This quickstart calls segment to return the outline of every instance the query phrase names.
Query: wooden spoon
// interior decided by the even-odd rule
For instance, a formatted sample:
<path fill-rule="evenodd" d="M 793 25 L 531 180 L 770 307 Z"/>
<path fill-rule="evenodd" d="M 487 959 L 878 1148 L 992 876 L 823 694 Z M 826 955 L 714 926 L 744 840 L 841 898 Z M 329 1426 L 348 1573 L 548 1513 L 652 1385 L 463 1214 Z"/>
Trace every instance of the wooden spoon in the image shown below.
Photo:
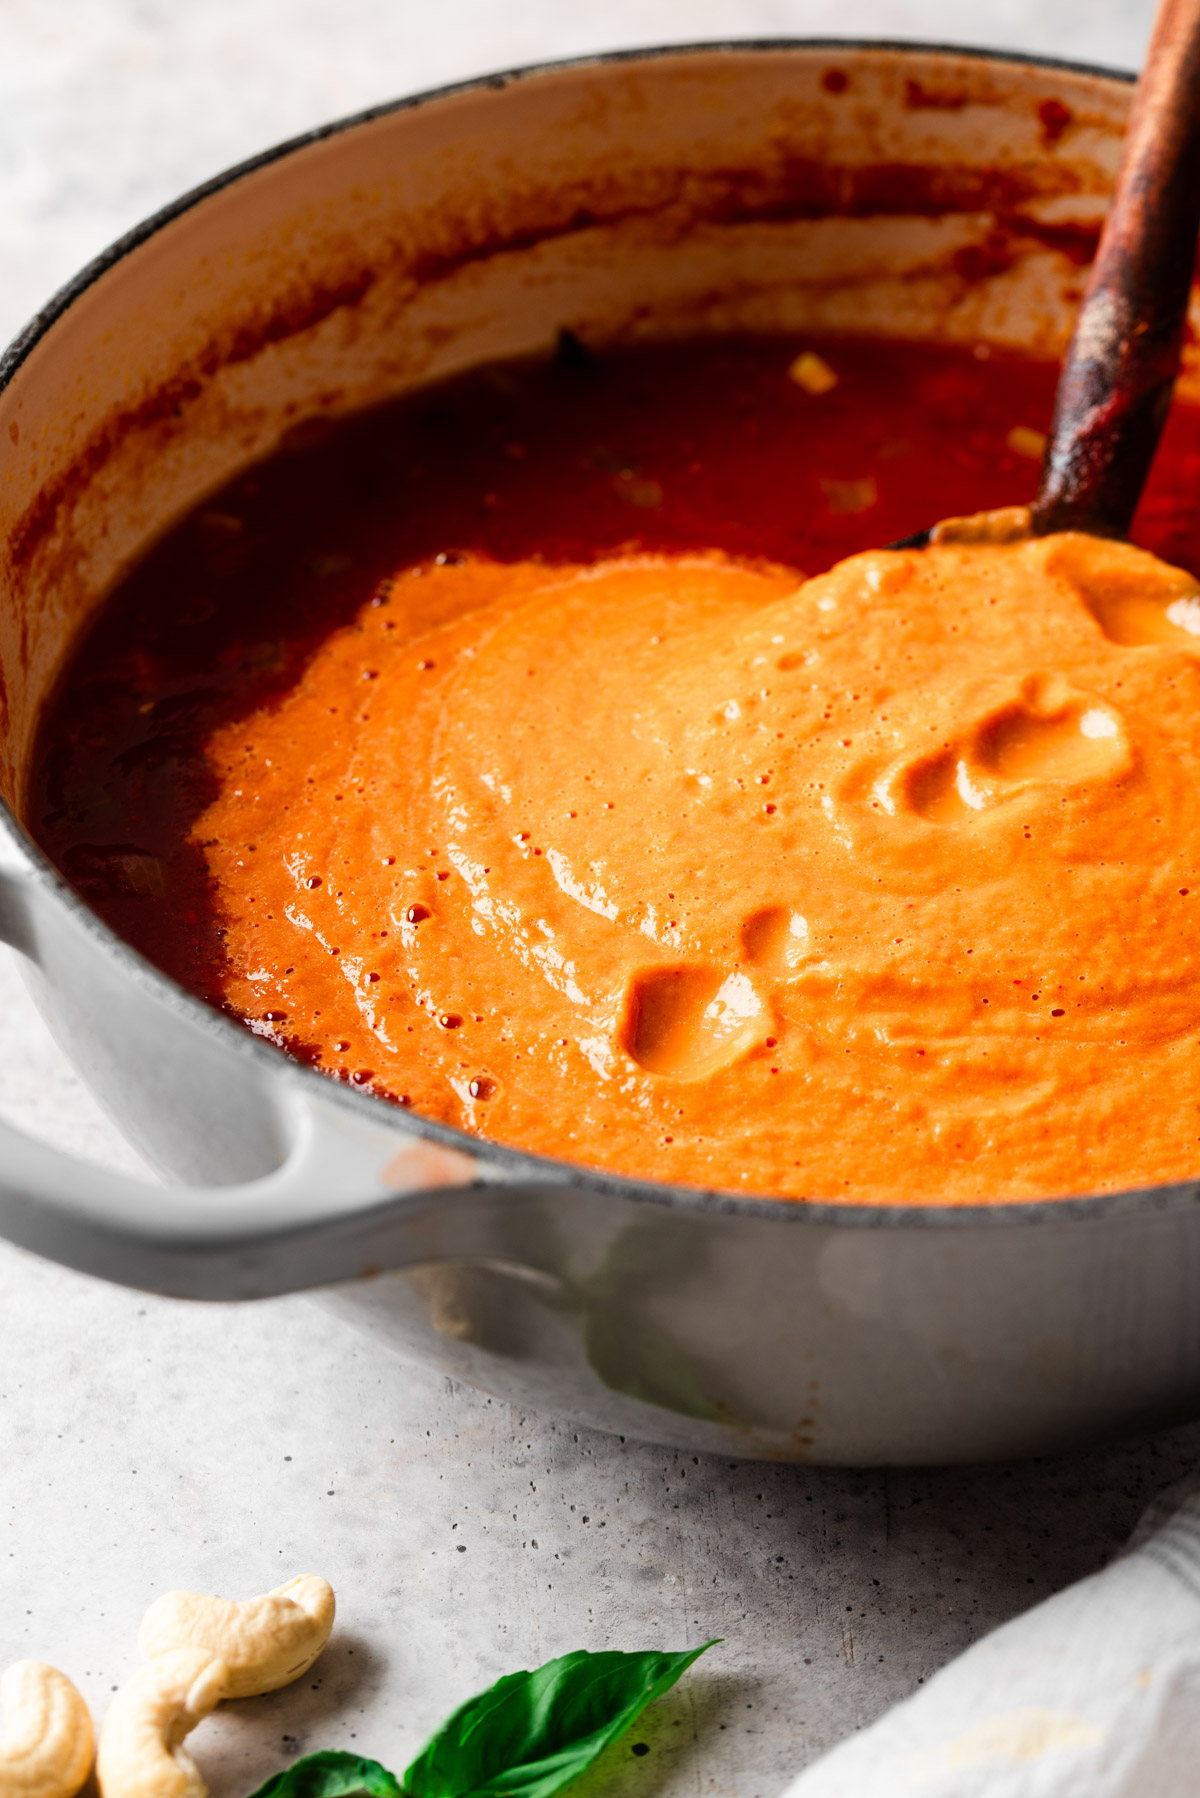
<path fill-rule="evenodd" d="M 1035 536 L 1071 529 L 1118 539 L 1127 535 L 1164 425 L 1178 371 L 1200 227 L 1200 0 L 1162 0 L 1135 93 L 1114 193 L 1060 375 L 1038 494 L 1029 514 Z M 931 538 L 926 530 L 893 547 L 923 547 Z"/>

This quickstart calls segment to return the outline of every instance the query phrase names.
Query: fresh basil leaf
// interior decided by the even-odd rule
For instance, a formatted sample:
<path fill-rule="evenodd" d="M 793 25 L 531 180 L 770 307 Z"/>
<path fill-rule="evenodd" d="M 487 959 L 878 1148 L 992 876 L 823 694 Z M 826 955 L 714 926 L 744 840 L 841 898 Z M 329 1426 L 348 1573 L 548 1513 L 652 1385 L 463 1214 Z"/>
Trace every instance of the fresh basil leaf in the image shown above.
<path fill-rule="evenodd" d="M 305 1756 L 270 1779 L 253 1794 L 251 1798 L 355 1798 L 359 1794 L 366 1794 L 370 1798 L 403 1798 L 402 1789 L 394 1775 L 377 1762 L 347 1752 L 324 1751 Z"/>
<path fill-rule="evenodd" d="M 652 1702 L 672 1687 L 691 1664 L 713 1644 L 711 1640 L 695 1650 L 676 1653 L 576 1651 L 532 1671 L 511 1674 L 460 1707 L 433 1737 L 403 1776 L 404 1798 L 551 1798 L 590 1766 L 607 1746 L 623 1734 Z"/>

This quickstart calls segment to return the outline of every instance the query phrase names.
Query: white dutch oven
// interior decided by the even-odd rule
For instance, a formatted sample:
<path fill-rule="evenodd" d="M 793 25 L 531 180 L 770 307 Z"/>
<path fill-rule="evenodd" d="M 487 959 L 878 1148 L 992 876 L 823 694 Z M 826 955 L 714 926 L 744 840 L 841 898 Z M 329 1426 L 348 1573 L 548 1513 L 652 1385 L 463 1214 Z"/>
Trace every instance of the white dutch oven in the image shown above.
<path fill-rule="evenodd" d="M 523 72 L 408 101 L 320 131 L 219 178 L 120 242 L 58 297 L 5 357 L 0 395 L 0 934 L 22 951 L 49 1022 L 116 1119 L 170 1177 L 161 1190 L 93 1168 L 0 1127 L 0 1230 L 15 1242 L 109 1279 L 189 1297 L 245 1297 L 318 1287 L 356 1324 L 491 1391 L 611 1430 L 724 1454 L 848 1463 L 922 1462 L 1019 1455 L 1200 1412 L 1200 1191 L 1193 1185 L 1043 1204 L 869 1209 L 756 1201 L 602 1176 L 470 1139 L 304 1070 L 179 989 L 115 937 L 48 866 L 21 826 L 39 710 L 72 645 L 120 573 L 173 521 L 308 416 L 357 408 L 481 360 L 547 347 L 564 324 L 593 340 L 727 329 L 830 328 L 1001 342 L 1057 354 L 1078 295 L 1079 269 L 1057 246 L 1102 215 L 1130 89 L 1103 73 L 940 50 L 786 43 L 670 50 Z"/>

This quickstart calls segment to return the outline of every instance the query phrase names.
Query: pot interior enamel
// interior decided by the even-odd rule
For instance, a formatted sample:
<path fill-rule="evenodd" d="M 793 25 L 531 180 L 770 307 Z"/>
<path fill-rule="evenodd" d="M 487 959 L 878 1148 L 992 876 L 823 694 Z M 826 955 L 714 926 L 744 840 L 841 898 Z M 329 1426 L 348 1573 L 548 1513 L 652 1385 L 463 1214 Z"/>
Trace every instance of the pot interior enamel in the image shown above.
<path fill-rule="evenodd" d="M 175 520 L 306 419 L 360 408 L 483 360 L 549 348 L 565 326 L 592 343 L 727 330 L 836 330 L 1003 344 L 1054 356 L 1064 346 L 1118 158 L 1130 86 L 1112 76 L 937 50 L 787 44 L 661 52 L 533 71 L 402 104 L 310 137 L 211 184 L 101 258 L 10 351 L 0 392 L 0 792 L 20 819 L 40 709 L 72 645 L 120 574 Z M 726 1453 L 869 1463 L 1010 1454 L 1196 1411 L 1199 1400 L 1192 1285 L 1177 1270 L 1200 1262 L 1196 1225 L 1165 1223 L 1148 1249 L 1139 1216 L 1070 1229 L 1063 1223 L 946 1231 L 774 1223 L 762 1204 L 713 1213 L 708 1239 L 660 1204 L 574 1283 L 487 1261 L 394 1276 L 338 1301 L 355 1319 L 483 1386 L 608 1427 Z M 107 1101 L 164 1165 L 189 1178 L 244 1178 L 280 1159 L 260 1044 L 239 1057 L 234 1031 L 115 953 L 102 928 L 52 924 L 39 951 L 48 1013 Z M 1081 1352 L 1081 1333 L 1100 1289 L 1129 1326 L 1119 1352 Z M 579 1190 L 564 1185 L 563 1240 Z M 1183 381 L 1200 389 L 1194 356 Z"/>
<path fill-rule="evenodd" d="M 123 569 L 177 517 L 307 417 L 358 408 L 484 359 L 547 348 L 564 325 L 593 341 L 734 329 L 818 328 L 1001 342 L 1055 355 L 1063 345 L 1115 166 L 1129 89 L 1115 78 L 939 52 L 795 46 L 668 53 L 559 68 L 467 87 L 320 134 L 220 182 L 111 254 L 23 358 L 0 396 L 0 546 L 6 602 L 0 624 L 0 790 L 19 812 L 39 710 L 75 635 Z"/>

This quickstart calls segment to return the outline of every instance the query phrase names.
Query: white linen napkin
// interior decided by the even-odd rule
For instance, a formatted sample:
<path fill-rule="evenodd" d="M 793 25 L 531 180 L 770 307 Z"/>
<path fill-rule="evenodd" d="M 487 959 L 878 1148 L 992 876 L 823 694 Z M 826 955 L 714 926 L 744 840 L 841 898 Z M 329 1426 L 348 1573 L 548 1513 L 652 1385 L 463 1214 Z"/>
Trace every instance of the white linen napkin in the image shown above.
<path fill-rule="evenodd" d="M 790 1785 L 782 1798 L 973 1798 L 1196 1798 L 1200 1791 L 1200 1473 L 1167 1490 L 1151 1505 L 1119 1559 L 988 1635 L 940 1672 L 914 1696 L 813 1764 Z"/>

